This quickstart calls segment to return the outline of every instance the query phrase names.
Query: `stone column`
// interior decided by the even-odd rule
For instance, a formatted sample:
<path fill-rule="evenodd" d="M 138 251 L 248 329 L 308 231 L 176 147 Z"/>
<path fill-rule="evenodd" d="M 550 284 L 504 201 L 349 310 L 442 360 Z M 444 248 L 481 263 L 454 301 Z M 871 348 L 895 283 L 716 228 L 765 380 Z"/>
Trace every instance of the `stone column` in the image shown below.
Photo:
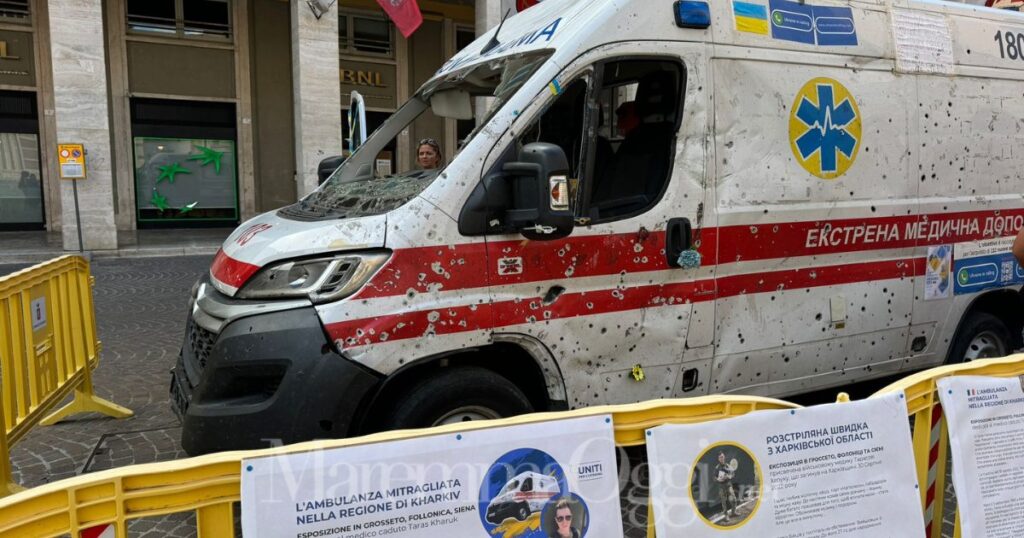
<path fill-rule="evenodd" d="M 339 67 L 338 15 L 336 5 L 317 19 L 305 1 L 291 1 L 293 87 L 294 91 L 295 145 L 297 196 L 303 197 L 319 185 L 316 170 L 321 159 L 342 153 L 341 113 Z"/>
<path fill-rule="evenodd" d="M 88 250 L 117 249 L 114 201 L 114 187 L 111 157 L 111 137 L 109 120 L 102 8 L 102 0 L 49 0 L 48 4 L 56 126 L 58 143 L 83 143 L 86 150 L 86 179 L 78 182 L 78 196 L 84 248 Z M 65 250 L 78 250 L 78 232 L 75 216 L 72 182 L 61 181 L 61 191 L 63 243 Z M 56 148 L 44 147 L 43 152 L 56 152 Z"/>
<path fill-rule="evenodd" d="M 475 29 L 478 37 L 488 30 L 498 25 L 507 10 L 511 9 L 510 17 L 516 13 L 515 0 L 476 0 L 475 7 L 475 12 L 476 22 Z"/>
<path fill-rule="evenodd" d="M 506 12 L 511 16 L 516 14 L 515 0 L 476 0 L 475 7 L 475 28 L 476 36 L 479 37 L 500 23 Z M 487 97 L 475 98 L 476 119 L 478 123 L 484 118 L 494 99 Z"/>

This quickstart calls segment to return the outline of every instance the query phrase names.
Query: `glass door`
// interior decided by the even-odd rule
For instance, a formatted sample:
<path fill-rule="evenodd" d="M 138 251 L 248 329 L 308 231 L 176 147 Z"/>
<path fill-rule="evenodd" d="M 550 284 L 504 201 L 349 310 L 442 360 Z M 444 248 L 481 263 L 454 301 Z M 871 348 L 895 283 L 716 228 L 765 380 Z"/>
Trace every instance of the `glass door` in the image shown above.
<path fill-rule="evenodd" d="M 44 206 L 38 134 L 38 121 L 35 94 L 31 92 L 0 91 L 0 229 L 9 230 L 44 229 Z"/>

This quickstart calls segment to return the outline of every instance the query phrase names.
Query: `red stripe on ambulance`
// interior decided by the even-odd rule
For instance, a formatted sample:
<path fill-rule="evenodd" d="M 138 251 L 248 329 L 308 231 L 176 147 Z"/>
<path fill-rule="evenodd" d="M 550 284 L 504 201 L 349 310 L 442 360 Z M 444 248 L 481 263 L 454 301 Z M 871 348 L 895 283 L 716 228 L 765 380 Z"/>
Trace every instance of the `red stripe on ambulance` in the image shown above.
<path fill-rule="evenodd" d="M 663 271 L 669 269 L 664 253 L 665 233 L 641 229 L 630 233 L 571 237 L 554 241 L 507 241 L 488 244 L 478 243 L 397 249 L 387 264 L 353 299 L 367 299 L 437 291 L 465 290 L 563 279 Z M 700 229 L 696 233 L 703 266 L 751 261 L 926 246 L 1009 236 L 1024 226 L 1024 208 L 1000 211 L 980 211 L 940 214 L 738 225 Z M 219 251 L 211 269 L 214 279 L 239 289 L 260 267 L 234 259 Z M 522 270 L 514 274 L 499 275 L 496 268 L 500 258 L 521 259 Z"/>
<path fill-rule="evenodd" d="M 396 250 L 387 266 L 354 298 L 365 299 L 402 295 L 412 290 L 418 293 L 472 289 L 553 280 L 670 270 L 664 255 L 665 233 L 640 231 L 621 234 L 573 237 L 554 241 L 511 241 L 492 243 L 489 253 L 484 243 L 403 249 Z M 1024 225 L 1024 209 L 909 216 L 811 221 L 756 225 L 736 225 L 698 230 L 697 237 L 704 267 L 720 264 L 935 245 L 1009 236 Z M 521 258 L 523 270 L 520 274 L 498 275 L 495 269 L 499 258 Z M 480 267 L 480 260 L 486 260 L 492 267 Z"/>
<path fill-rule="evenodd" d="M 821 255 L 955 243 L 1008 236 L 1024 226 L 1024 209 L 999 211 L 981 211 L 925 215 L 831 220 L 755 225 L 728 226 L 720 229 L 721 246 L 720 255 L 722 263 L 815 255 Z"/>
<path fill-rule="evenodd" d="M 753 293 L 760 293 L 919 276 L 924 274 L 924 263 L 913 259 L 907 259 L 729 276 L 718 279 L 718 293 L 715 278 L 687 282 L 563 294 L 550 304 L 544 304 L 541 298 L 507 300 L 494 303 L 409 312 L 327 324 L 327 330 L 333 340 L 341 342 L 343 348 L 398 340 L 479 330 L 485 330 L 543 321 L 685 304 Z"/>

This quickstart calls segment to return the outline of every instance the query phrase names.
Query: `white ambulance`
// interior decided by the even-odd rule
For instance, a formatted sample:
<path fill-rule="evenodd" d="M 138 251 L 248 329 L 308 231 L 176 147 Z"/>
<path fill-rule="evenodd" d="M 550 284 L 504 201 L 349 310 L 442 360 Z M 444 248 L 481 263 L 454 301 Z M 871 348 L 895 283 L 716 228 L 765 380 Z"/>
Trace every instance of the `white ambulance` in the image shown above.
<path fill-rule="evenodd" d="M 486 512 L 486 519 L 493 524 L 499 524 L 509 517 L 514 518 L 519 521 L 525 521 L 533 513 L 540 512 L 550 500 L 561 493 L 561 489 L 555 477 L 530 471 L 519 474 L 509 481 L 489 503 Z"/>
<path fill-rule="evenodd" d="M 784 396 L 967 359 L 1004 355 L 1021 343 L 1023 271 L 1008 256 L 1012 236 L 1024 223 L 1024 15 L 947 2 L 791 0 L 547 0 L 511 18 L 456 55 L 318 189 L 299 202 L 244 223 L 225 242 L 207 277 L 197 284 L 181 357 L 173 373 L 171 396 L 184 424 L 183 445 L 190 453 L 498 417 L 534 411 L 720 393 Z M 378 173 L 375 160 L 391 140 L 402 138 L 424 118 L 477 123 L 443 169 Z"/>

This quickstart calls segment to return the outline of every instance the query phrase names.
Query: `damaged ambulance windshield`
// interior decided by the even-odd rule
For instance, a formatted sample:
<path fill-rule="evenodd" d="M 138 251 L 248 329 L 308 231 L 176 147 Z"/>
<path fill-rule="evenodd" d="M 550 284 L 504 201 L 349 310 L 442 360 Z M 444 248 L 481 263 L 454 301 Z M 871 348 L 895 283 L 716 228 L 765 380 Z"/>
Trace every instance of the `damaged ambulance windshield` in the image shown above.
<path fill-rule="evenodd" d="M 347 218 L 380 214 L 398 208 L 422 192 L 444 169 L 449 157 L 453 156 L 472 139 L 487 122 L 532 75 L 551 53 L 509 56 L 467 68 L 429 82 L 408 102 L 380 126 L 357 151 L 340 166 L 320 188 L 295 205 L 282 209 L 284 215 L 300 218 Z M 438 142 L 453 123 L 460 135 L 456 148 L 445 148 Z M 398 134 L 408 130 L 406 153 L 408 165 L 403 168 L 395 154 L 400 142 Z M 478 98 L 490 98 L 482 107 Z M 480 118 L 477 110 L 487 110 Z"/>

